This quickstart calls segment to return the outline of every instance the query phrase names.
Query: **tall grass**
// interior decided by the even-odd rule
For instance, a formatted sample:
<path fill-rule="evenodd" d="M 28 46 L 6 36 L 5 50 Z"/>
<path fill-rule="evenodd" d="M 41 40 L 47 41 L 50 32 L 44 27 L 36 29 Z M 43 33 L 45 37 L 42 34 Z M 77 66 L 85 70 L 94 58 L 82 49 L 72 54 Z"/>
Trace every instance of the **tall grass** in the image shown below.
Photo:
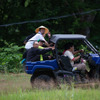
<path fill-rule="evenodd" d="M 54 90 L 54 88 L 50 89 L 32 89 L 30 84 L 30 80 L 29 82 L 31 76 L 26 74 L 0 74 L 0 100 L 100 100 L 100 90 L 99 86 L 95 88 L 94 86 L 89 88 L 88 87 L 86 88 L 74 88 L 74 85 L 70 86 L 70 89 L 69 86 L 62 84 L 60 89 L 55 88 Z"/>
<path fill-rule="evenodd" d="M 76 89 L 75 90 L 71 89 L 73 90 L 61 89 L 45 90 L 37 90 L 23 91 L 20 89 L 16 92 L 18 93 L 11 93 L 4 95 L 6 94 L 1 94 L 0 99 L 1 100 L 100 100 L 100 90 L 98 89 L 94 90 L 96 89 L 90 89 L 88 90 Z"/>

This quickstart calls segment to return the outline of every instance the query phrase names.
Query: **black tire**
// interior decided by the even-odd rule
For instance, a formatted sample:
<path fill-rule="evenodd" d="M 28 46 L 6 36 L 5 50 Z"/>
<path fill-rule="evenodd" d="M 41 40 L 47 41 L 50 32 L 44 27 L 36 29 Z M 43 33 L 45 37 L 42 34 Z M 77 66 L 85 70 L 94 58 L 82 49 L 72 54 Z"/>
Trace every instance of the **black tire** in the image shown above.
<path fill-rule="evenodd" d="M 65 82 L 68 84 L 72 84 L 70 83 L 74 82 L 74 76 L 67 75 L 67 77 L 65 77 Z"/>
<path fill-rule="evenodd" d="M 55 82 L 54 78 L 53 78 L 48 75 L 40 75 L 35 77 L 33 76 L 32 76 L 30 81 L 31 81 L 32 88 L 36 88 L 41 89 L 39 88 L 45 89 L 49 89 L 55 87 L 56 82 Z"/>

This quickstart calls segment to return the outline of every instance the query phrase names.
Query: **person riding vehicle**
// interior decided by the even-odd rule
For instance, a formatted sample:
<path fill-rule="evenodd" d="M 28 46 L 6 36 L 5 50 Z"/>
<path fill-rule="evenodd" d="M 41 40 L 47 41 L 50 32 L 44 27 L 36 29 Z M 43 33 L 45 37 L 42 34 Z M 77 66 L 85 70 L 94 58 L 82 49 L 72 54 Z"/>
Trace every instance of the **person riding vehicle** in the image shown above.
<path fill-rule="evenodd" d="M 40 54 L 44 54 L 50 51 L 56 49 L 54 47 L 41 49 L 37 48 L 39 47 L 39 44 L 36 40 L 33 44 L 33 47 L 32 48 L 28 50 L 26 60 L 29 61 L 34 62 L 35 61 L 39 61 L 40 59 Z"/>
<path fill-rule="evenodd" d="M 64 50 L 63 55 L 69 58 L 70 60 L 70 62 L 73 68 L 73 72 L 75 70 L 86 70 L 86 64 L 85 63 L 87 62 L 82 61 L 81 63 L 75 64 L 73 63 L 81 58 L 80 57 L 80 56 L 75 57 L 73 56 L 79 53 L 84 52 L 83 50 L 75 51 L 74 50 L 74 44 L 72 43 L 67 43 L 65 46 L 65 52 Z"/>
<path fill-rule="evenodd" d="M 45 45 L 48 46 L 49 46 L 48 42 L 44 39 L 46 38 L 44 38 L 47 33 L 49 33 L 49 29 L 44 26 L 39 26 L 41 27 L 38 27 L 35 31 L 37 34 L 28 40 L 28 41 L 25 45 L 25 49 L 27 50 L 31 48 L 32 46 L 33 48 L 33 42 L 39 40 L 40 39 L 44 41 L 45 41 Z"/>
<path fill-rule="evenodd" d="M 52 57 L 52 56 L 47 54 L 43 55 L 41 53 L 40 57 L 40 61 L 46 60 L 50 60 Z M 43 43 L 44 45 L 45 41 L 39 39 L 38 41 L 39 45 L 38 47 L 39 49 L 43 49 L 47 47 L 43 47 Z M 48 47 L 46 48 L 50 48 L 52 47 Z"/>

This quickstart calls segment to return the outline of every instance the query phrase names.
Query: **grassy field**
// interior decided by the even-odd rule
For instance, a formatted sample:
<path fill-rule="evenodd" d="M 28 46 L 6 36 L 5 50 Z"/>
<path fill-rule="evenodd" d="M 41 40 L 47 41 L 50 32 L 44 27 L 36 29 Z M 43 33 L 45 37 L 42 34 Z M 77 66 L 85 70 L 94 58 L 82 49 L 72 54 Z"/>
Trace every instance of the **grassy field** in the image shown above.
<path fill-rule="evenodd" d="M 15 92 L 19 89 L 22 89 L 23 91 L 26 90 L 30 90 L 31 89 L 30 80 L 31 75 L 28 75 L 24 73 L 20 73 L 22 74 L 0 74 L 0 94 L 3 93 L 8 93 Z"/>
<path fill-rule="evenodd" d="M 74 88 L 74 86 L 70 87 L 70 90 L 69 87 L 65 85 L 61 85 L 61 89 L 56 89 L 58 88 L 48 90 L 36 89 L 32 89 L 30 84 L 30 80 L 29 82 L 31 76 L 23 73 L 21 74 L 0 74 L 0 100 L 100 100 L 100 88 L 98 87 L 97 86 L 95 90 L 95 88 L 91 88 L 87 86 L 86 88 Z M 94 87 L 93 83 L 92 86 Z"/>

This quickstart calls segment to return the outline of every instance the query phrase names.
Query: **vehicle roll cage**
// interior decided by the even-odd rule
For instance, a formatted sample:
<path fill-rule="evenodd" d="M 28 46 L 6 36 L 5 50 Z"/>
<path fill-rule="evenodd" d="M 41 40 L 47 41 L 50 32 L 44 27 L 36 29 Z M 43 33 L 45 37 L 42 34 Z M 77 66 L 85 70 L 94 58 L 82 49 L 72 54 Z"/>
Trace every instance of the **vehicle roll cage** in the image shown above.
<path fill-rule="evenodd" d="M 77 38 L 73 39 L 73 37 L 72 40 L 79 40 L 83 40 L 83 41 L 91 50 L 92 51 L 95 53 L 97 53 L 99 56 L 99 53 L 93 45 L 85 38 L 86 39 L 82 38 L 78 39 L 79 38 L 75 39 Z M 64 38 L 62 39 L 58 39 L 55 44 L 55 52 L 56 50 L 55 54 L 56 52 L 56 56 L 57 62 L 59 60 L 58 57 L 58 52 L 57 45 L 60 40 L 71 40 L 71 39 L 68 39 Z"/>

